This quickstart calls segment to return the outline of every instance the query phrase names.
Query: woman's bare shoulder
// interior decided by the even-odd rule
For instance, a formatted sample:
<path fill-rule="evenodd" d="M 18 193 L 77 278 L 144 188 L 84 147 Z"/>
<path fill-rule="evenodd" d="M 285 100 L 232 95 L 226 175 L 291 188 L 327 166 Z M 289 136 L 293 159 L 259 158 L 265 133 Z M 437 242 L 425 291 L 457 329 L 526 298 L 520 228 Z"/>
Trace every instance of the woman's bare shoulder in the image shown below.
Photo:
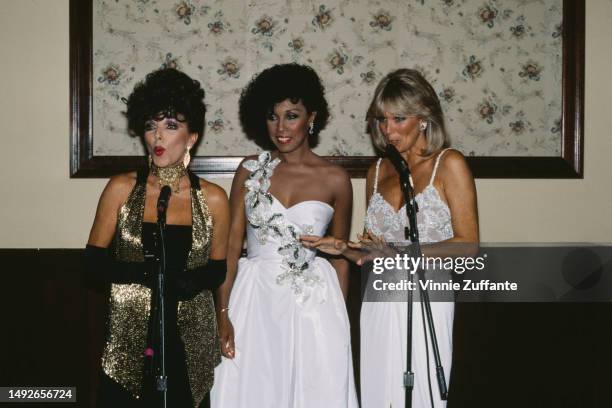
<path fill-rule="evenodd" d="M 441 170 L 443 169 L 452 171 L 454 170 L 469 169 L 469 166 L 465 157 L 460 151 L 451 148 L 446 150 L 440 160 L 440 164 L 439 165 Z"/>
<path fill-rule="evenodd" d="M 241 161 L 240 165 L 241 165 L 245 162 L 251 160 L 256 160 L 260 157 L 259 156 L 258 154 L 254 154 L 246 156 L 245 156 L 243 160 Z"/>
<path fill-rule="evenodd" d="M 321 160 L 318 169 L 317 173 L 321 178 L 321 180 L 326 180 L 334 186 L 350 184 L 350 176 L 344 167 L 334 163 L 320 157 Z"/>
<path fill-rule="evenodd" d="M 122 173 L 111 177 L 108 182 L 102 194 L 101 200 L 104 199 L 113 202 L 119 202 L 123 203 L 127 198 L 136 183 L 137 177 L 137 173 L 135 172 Z"/>
<path fill-rule="evenodd" d="M 474 179 L 468 163 L 464 155 L 456 149 L 448 149 L 440 159 L 437 175 L 442 181 L 456 181 L 462 179 Z"/>
<path fill-rule="evenodd" d="M 228 201 L 227 194 L 223 188 L 217 184 L 206 180 L 200 177 L 200 185 L 201 189 L 205 192 L 207 203 L 212 206 L 220 206 L 227 205 Z"/>

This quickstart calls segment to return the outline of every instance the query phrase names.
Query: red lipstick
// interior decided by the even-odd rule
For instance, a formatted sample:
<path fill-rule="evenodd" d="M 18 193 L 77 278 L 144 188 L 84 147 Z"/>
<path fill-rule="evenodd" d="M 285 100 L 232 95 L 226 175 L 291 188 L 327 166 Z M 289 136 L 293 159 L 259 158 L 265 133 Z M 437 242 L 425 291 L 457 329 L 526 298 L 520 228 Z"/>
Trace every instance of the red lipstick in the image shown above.
<path fill-rule="evenodd" d="M 156 156 L 161 156 L 165 151 L 166 150 L 162 147 L 158 147 L 160 146 L 154 148 L 154 152 Z"/>

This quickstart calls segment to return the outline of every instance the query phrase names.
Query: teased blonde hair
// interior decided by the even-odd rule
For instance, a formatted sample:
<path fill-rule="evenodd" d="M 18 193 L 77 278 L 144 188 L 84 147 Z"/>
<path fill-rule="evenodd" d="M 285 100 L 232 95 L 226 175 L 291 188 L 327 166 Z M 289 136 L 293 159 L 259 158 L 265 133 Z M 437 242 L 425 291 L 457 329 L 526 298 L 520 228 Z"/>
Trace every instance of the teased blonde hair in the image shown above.
<path fill-rule="evenodd" d="M 427 148 L 424 154 L 428 155 L 449 145 L 449 138 L 445 127 L 444 116 L 436 92 L 426 79 L 418 71 L 411 69 L 399 69 L 390 73 L 381 80 L 376 89 L 367 113 L 368 129 L 374 144 L 379 151 L 384 151 L 387 145 L 385 138 L 378 125 L 378 118 L 384 115 L 384 110 L 403 115 L 417 117 L 427 123 L 425 133 Z"/>

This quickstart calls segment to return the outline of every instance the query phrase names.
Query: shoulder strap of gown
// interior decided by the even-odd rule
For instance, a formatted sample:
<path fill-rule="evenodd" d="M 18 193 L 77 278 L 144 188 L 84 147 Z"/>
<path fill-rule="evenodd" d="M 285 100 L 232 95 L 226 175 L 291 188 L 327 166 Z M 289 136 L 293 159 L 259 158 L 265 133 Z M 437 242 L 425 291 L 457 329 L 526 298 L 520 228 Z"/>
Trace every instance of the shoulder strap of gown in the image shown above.
<path fill-rule="evenodd" d="M 377 193 L 377 187 L 379 175 L 379 171 L 380 165 L 383 159 L 381 158 L 379 158 L 376 164 L 375 176 L 374 183 L 374 193 Z"/>
<path fill-rule="evenodd" d="M 450 150 L 450 148 L 446 148 L 439 153 L 437 157 L 429 184 L 430 185 L 432 185 L 435 178 L 440 161 L 442 157 L 446 151 Z"/>

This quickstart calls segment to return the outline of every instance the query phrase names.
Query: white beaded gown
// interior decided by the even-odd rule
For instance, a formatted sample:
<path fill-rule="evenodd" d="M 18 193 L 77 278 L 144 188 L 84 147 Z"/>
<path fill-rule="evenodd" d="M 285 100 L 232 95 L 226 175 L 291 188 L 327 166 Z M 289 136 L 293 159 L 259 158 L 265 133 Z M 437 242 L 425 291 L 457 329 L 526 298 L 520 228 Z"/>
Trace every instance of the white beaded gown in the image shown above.
<path fill-rule="evenodd" d="M 405 392 L 402 379 L 406 368 L 406 329 L 407 306 L 405 302 L 363 302 L 360 319 L 361 343 L 361 408 L 393 408 L 405 406 Z M 453 237 L 450 210 L 442 200 L 433 184 L 441 157 L 447 150 L 443 150 L 437 157 L 429 184 L 416 198 L 419 209 L 417 220 L 420 242 L 425 243 L 439 242 Z M 397 213 L 377 190 L 380 159 L 377 163 L 373 194 L 368 204 L 365 222 L 365 228 L 378 236 L 383 236 L 387 242 L 406 242 L 404 235 L 404 228 L 408 223 L 404 206 Z M 412 408 L 431 408 L 428 380 L 426 344 L 423 333 L 423 322 L 420 302 L 413 302 L 413 323 L 412 370 L 415 374 L 412 401 Z M 452 334 L 454 311 L 454 302 L 431 302 L 432 313 L 443 367 L 448 386 L 452 355 Z M 433 399 L 435 408 L 445 407 L 447 403 L 440 398 L 430 337 L 428 337 L 429 366 Z"/>
<path fill-rule="evenodd" d="M 264 152 L 255 160 L 246 161 L 243 166 L 252 172 L 245 184 L 247 191 L 245 198 L 248 256 L 239 260 L 237 276 L 230 296 L 229 313 L 235 332 L 235 359 L 224 358 L 215 371 L 215 381 L 211 394 L 211 407 L 218 408 L 256 407 L 261 408 L 353 408 L 358 406 L 354 382 L 348 316 L 336 272 L 327 260 L 315 256 L 316 252 L 303 247 L 298 239 L 300 234 L 324 235 L 335 210 L 326 203 L 314 200 L 303 201 L 286 209 L 269 191 L 271 175 L 279 159 L 272 160 L 269 152 Z"/>

